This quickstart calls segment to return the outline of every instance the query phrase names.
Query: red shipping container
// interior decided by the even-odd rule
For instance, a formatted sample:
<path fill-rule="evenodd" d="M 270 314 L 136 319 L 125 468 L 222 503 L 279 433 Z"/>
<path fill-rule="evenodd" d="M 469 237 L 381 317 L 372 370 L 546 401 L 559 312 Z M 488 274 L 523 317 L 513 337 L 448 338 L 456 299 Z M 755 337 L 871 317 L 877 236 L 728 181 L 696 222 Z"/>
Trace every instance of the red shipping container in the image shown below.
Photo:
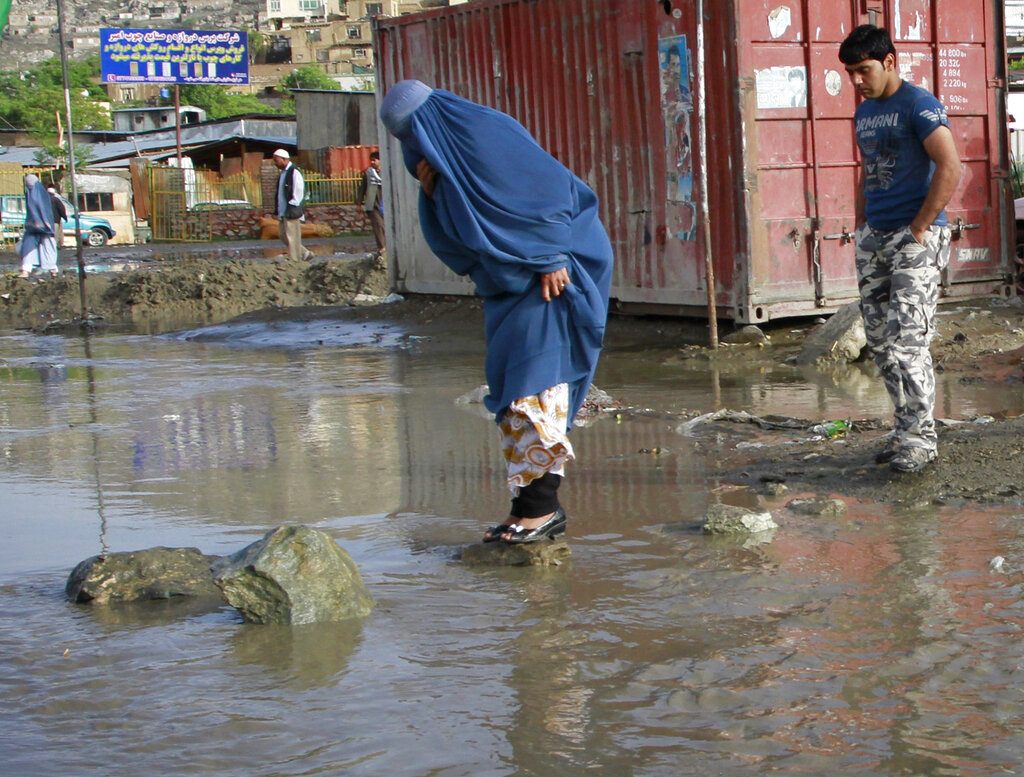
<path fill-rule="evenodd" d="M 857 98 L 837 54 L 840 43 L 857 24 L 872 22 L 891 30 L 903 78 L 932 90 L 946 105 L 965 173 L 947 213 L 955 229 L 951 262 L 943 277 L 944 298 L 1012 292 L 1012 219 L 1005 109 L 1005 69 L 1000 0 L 689 0 L 483 0 L 376 22 L 379 81 L 383 91 L 401 79 L 415 78 L 509 113 L 523 123 L 545 148 L 594 188 L 617 256 L 612 292 L 620 309 L 705 315 L 708 305 L 706 265 L 710 256 L 718 314 L 743 323 L 829 311 L 857 298 L 853 245 L 855 188 L 859 169 L 852 119 Z M 402 165 L 398 144 L 390 137 L 382 152 L 388 184 L 390 242 L 399 288 L 410 292 L 469 293 L 471 286 L 444 268 L 428 251 L 416 225 L 416 185 Z M 706 153 L 701 153 L 701 123 L 706 127 Z M 706 209 L 701 181 L 707 179 Z"/>
<path fill-rule="evenodd" d="M 348 177 L 354 174 L 359 175 L 369 166 L 369 156 L 372 151 L 379 150 L 377 145 L 353 145 L 349 146 L 329 147 L 328 169 L 327 173 L 329 177 Z"/>

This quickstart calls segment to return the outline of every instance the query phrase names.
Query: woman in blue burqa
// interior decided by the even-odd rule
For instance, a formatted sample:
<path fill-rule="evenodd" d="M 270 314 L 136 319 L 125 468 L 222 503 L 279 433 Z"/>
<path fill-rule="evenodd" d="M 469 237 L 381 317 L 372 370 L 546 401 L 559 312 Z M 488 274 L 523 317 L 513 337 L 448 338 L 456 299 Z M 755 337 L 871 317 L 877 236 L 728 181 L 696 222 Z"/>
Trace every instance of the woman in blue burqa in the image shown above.
<path fill-rule="evenodd" d="M 28 277 L 33 270 L 37 269 L 42 272 L 48 272 L 52 275 L 57 275 L 57 246 L 53 210 L 49 193 L 36 175 L 28 174 L 24 179 L 26 202 L 26 218 L 24 234 L 20 242 L 21 270 L 19 277 Z"/>
<path fill-rule="evenodd" d="M 509 517 L 486 532 L 483 540 L 525 543 L 556 537 L 566 530 L 567 517 L 556 495 L 567 463 L 575 458 L 567 433 L 583 403 L 595 371 L 606 323 L 613 257 L 610 242 L 598 216 L 598 202 L 593 190 L 545 151 L 513 117 L 416 81 L 401 81 L 389 90 L 381 105 L 381 120 L 401 143 L 406 168 L 420 181 L 419 217 L 423 233 L 433 252 L 454 272 L 471 277 L 484 304 L 487 351 L 485 369 L 489 392 L 484 402 L 497 418 L 512 499 Z"/>

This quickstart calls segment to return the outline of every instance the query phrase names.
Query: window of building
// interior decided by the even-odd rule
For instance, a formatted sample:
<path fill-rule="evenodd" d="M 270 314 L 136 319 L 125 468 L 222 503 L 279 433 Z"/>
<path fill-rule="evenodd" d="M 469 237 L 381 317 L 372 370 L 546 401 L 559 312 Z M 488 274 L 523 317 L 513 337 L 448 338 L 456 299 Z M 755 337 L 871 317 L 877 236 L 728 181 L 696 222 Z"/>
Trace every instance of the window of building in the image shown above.
<path fill-rule="evenodd" d="M 353 51 L 353 58 L 367 58 L 367 50 L 364 48 L 355 48 Z"/>
<path fill-rule="evenodd" d="M 316 61 L 320 63 L 326 62 L 328 61 L 329 49 L 317 49 L 316 52 Z"/>
<path fill-rule="evenodd" d="M 269 13 L 281 13 L 281 0 L 269 0 Z"/>
<path fill-rule="evenodd" d="M 320 28 L 306 29 L 306 37 L 308 42 L 317 42 L 321 41 L 321 32 Z"/>
<path fill-rule="evenodd" d="M 299 5 L 301 11 L 308 12 L 316 12 L 318 13 L 322 11 L 322 0 L 300 0 Z"/>
<path fill-rule="evenodd" d="M 106 211 L 114 211 L 113 193 L 79 193 L 78 198 L 78 209 L 83 212 Z"/>
<path fill-rule="evenodd" d="M 121 101 L 130 101 L 135 99 L 135 90 L 132 88 L 126 88 L 122 87 L 120 91 L 121 93 Z"/>
<path fill-rule="evenodd" d="M 361 32 L 361 27 L 358 25 L 351 25 L 347 27 L 347 37 L 350 39 L 359 39 L 362 37 Z"/>
<path fill-rule="evenodd" d="M 369 16 L 378 16 L 383 14 L 383 3 L 367 3 L 365 7 L 366 7 L 366 14 Z"/>

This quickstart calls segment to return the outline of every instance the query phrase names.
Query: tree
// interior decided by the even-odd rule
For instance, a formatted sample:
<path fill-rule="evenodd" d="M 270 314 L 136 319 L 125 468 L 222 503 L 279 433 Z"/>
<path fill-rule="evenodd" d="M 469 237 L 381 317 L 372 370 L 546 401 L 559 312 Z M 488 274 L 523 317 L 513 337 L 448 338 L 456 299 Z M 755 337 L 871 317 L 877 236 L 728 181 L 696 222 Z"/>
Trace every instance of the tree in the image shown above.
<path fill-rule="evenodd" d="M 60 59 L 50 59 L 25 72 L 7 71 L 0 73 L 0 119 L 9 126 L 23 129 L 38 135 L 57 137 L 57 114 L 64 120 L 65 112 L 63 81 Z M 109 129 L 112 125 L 108 108 L 100 102 L 106 99 L 105 91 L 92 79 L 98 79 L 100 74 L 99 56 L 94 56 L 79 62 L 69 63 L 69 85 L 75 129 Z"/>
<path fill-rule="evenodd" d="M 248 51 L 250 63 L 265 63 L 266 56 L 266 52 L 269 46 L 269 41 L 268 36 L 258 31 L 246 28 L 248 47 Z"/>
<path fill-rule="evenodd" d="M 291 71 L 282 80 L 281 84 L 284 89 L 307 89 L 340 90 L 341 86 L 338 82 L 331 78 L 320 68 L 313 64 L 308 64 Z"/>
<path fill-rule="evenodd" d="M 209 84 L 182 84 L 179 88 L 179 100 L 181 104 L 193 105 L 206 111 L 208 118 L 216 119 L 249 113 L 273 113 L 273 110 L 252 95 L 230 95 L 222 86 Z M 173 105 L 173 98 L 162 98 L 163 105 Z"/>
<path fill-rule="evenodd" d="M 69 168 L 67 141 L 62 145 L 44 142 L 34 155 L 35 161 L 40 167 L 53 166 L 64 169 Z M 92 147 L 74 143 L 74 149 L 76 170 L 81 170 L 88 165 L 94 154 Z"/>

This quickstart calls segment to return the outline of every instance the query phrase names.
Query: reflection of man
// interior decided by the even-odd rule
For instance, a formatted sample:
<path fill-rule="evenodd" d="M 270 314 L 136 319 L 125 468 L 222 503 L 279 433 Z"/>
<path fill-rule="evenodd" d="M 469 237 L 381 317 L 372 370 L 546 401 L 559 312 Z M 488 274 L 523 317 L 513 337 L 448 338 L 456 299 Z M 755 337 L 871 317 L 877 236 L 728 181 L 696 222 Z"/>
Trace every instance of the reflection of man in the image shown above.
<path fill-rule="evenodd" d="M 887 31 L 865 24 L 853 30 L 840 47 L 839 56 L 862 100 L 855 113 L 856 140 L 864 162 L 856 202 L 856 259 L 862 311 L 868 344 L 894 406 L 894 428 L 875 460 L 901 472 L 919 472 L 937 457 L 937 440 L 933 415 L 935 399 L 934 373 L 929 349 L 938 294 L 939 271 L 948 263 L 950 232 L 944 211 L 961 177 L 960 161 L 944 107 L 930 92 L 902 80 L 896 67 L 896 52 Z"/>
<path fill-rule="evenodd" d="M 312 257 L 312 252 L 303 248 L 301 241 L 301 230 L 304 219 L 304 210 L 302 204 L 304 197 L 304 180 L 300 171 L 290 161 L 290 154 L 285 149 L 277 149 L 273 155 L 274 164 L 281 171 L 278 181 L 276 203 L 276 214 L 279 220 L 279 237 L 286 247 L 290 260 L 295 261 Z"/>
<path fill-rule="evenodd" d="M 385 249 L 385 235 L 384 228 L 381 168 L 379 151 L 372 151 L 369 156 L 370 162 L 369 166 L 363 173 L 359 191 L 359 199 L 373 230 L 378 252 Z"/>
<path fill-rule="evenodd" d="M 789 70 L 788 77 L 790 93 L 790 107 L 805 107 L 807 94 L 806 85 L 806 76 L 803 68 L 799 67 L 794 67 Z"/>

